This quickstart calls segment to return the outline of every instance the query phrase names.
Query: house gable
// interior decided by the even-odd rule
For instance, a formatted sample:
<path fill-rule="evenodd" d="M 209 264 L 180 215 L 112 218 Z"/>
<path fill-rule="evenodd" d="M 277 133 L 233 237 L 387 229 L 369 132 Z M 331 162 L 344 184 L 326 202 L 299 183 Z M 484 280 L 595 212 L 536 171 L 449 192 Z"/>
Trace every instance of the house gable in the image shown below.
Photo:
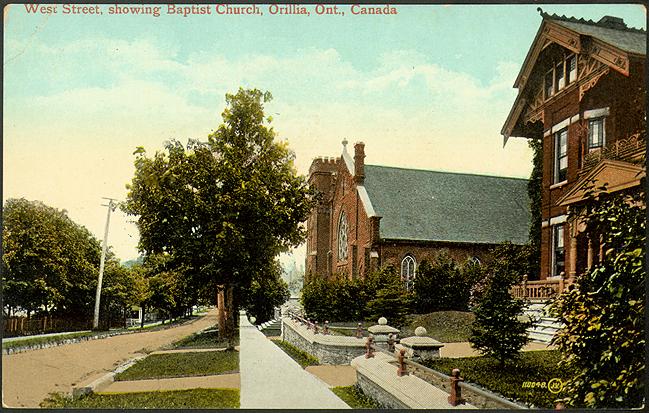
<path fill-rule="evenodd" d="M 539 62 L 547 60 L 542 58 L 544 54 L 549 54 L 558 47 L 567 53 L 574 53 L 577 58 L 576 64 L 577 76 L 576 82 L 571 85 L 566 85 L 565 91 L 578 87 L 580 101 L 588 90 L 595 86 L 601 77 L 613 70 L 629 77 L 630 61 L 644 58 L 646 46 L 646 33 L 641 30 L 626 27 L 621 19 L 606 16 L 597 22 L 546 14 L 540 9 L 543 21 L 530 48 L 514 85 L 519 92 L 501 131 L 505 144 L 510 136 L 528 136 L 527 126 L 543 120 L 545 103 L 552 100 L 544 95 L 544 74 L 548 67 L 539 67 Z"/>

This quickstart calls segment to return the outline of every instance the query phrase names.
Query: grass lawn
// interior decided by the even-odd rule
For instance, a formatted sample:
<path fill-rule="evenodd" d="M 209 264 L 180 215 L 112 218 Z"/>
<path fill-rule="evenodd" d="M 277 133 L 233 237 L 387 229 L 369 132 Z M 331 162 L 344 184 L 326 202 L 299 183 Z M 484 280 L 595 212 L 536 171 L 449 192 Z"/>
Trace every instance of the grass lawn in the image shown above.
<path fill-rule="evenodd" d="M 335 394 L 352 408 L 355 409 L 377 409 L 382 407 L 375 400 L 367 396 L 356 386 L 347 386 L 345 387 L 335 387 L 331 389 Z"/>
<path fill-rule="evenodd" d="M 400 338 L 414 336 L 415 327 L 422 326 L 427 329 L 427 335 L 441 342 L 447 343 L 454 342 L 465 342 L 469 340 L 471 325 L 475 317 L 472 312 L 450 311 L 440 311 L 427 314 L 408 316 L 404 325 L 399 335 Z"/>
<path fill-rule="evenodd" d="M 126 331 L 155 331 L 167 328 L 171 325 L 175 325 L 181 323 L 190 321 L 198 318 L 196 315 L 176 320 L 175 321 L 157 325 L 152 324 L 144 326 L 144 328 L 136 327 L 130 327 L 127 329 L 118 329 L 107 331 L 89 331 L 76 333 L 56 335 L 29 338 L 21 340 L 17 340 L 8 342 L 2 342 L 2 349 L 11 348 L 25 347 L 47 343 L 59 343 L 69 339 L 73 339 L 83 337 L 88 337 L 92 336 L 101 337 L 112 335 Z"/>
<path fill-rule="evenodd" d="M 227 348 L 227 340 L 220 339 L 218 336 L 218 331 L 209 331 L 200 333 L 196 333 L 182 339 L 172 344 L 173 348 Z M 235 345 L 239 345 L 238 333 L 236 336 Z"/>
<path fill-rule="evenodd" d="M 238 408 L 240 404 L 239 390 L 233 389 L 194 389 L 190 390 L 147 392 L 134 393 L 92 394 L 76 399 L 66 398 L 59 395 L 55 395 L 40 406 L 47 408 L 74 408 L 95 409 L 108 408 L 131 409 L 172 409 L 195 408 L 215 409 L 228 408 Z"/>
<path fill-rule="evenodd" d="M 157 354 L 151 355 L 137 362 L 132 366 L 123 372 L 115 376 L 116 381 L 136 380 L 173 377 L 196 376 L 230 373 L 237 372 L 239 367 L 239 353 L 235 351 L 215 351 L 211 352 L 174 353 L 166 354 Z"/>
<path fill-rule="evenodd" d="M 319 360 L 310 354 L 305 352 L 289 343 L 285 341 L 277 339 L 271 339 L 274 343 L 299 364 L 304 368 L 309 366 L 316 365 L 320 365 Z"/>
<path fill-rule="evenodd" d="M 2 342 L 2 348 L 14 348 L 31 346 L 40 344 L 62 342 L 69 339 L 73 339 L 82 337 L 107 335 L 107 333 L 103 334 L 99 334 L 96 332 L 80 332 L 76 333 L 61 335 L 57 335 L 42 337 L 37 337 L 26 339 L 7 342 Z"/>
<path fill-rule="evenodd" d="M 555 378 L 564 380 L 572 374 L 564 369 L 557 366 L 561 356 L 557 350 L 545 350 L 543 351 L 534 351 L 522 352 L 519 360 L 512 362 L 505 367 L 500 367 L 495 359 L 484 357 L 475 357 L 451 359 L 437 359 L 422 364 L 447 374 L 451 372 L 453 368 L 459 368 L 462 376 L 466 381 L 478 384 L 490 390 L 503 395 L 508 398 L 517 400 L 536 407 L 547 408 L 555 408 L 554 400 L 565 397 L 564 392 L 553 393 L 548 390 L 547 383 Z M 524 383 L 535 383 L 531 387 L 524 388 Z"/>

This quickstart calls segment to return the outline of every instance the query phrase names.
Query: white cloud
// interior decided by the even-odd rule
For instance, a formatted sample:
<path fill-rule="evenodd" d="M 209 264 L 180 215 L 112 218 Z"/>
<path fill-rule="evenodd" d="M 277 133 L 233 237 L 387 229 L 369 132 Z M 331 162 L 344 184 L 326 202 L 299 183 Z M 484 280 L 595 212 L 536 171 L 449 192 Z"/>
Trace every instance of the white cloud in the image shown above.
<path fill-rule="evenodd" d="M 281 138 L 287 139 L 296 153 L 296 166 L 301 173 L 306 173 L 313 157 L 340 155 L 342 139 L 366 142 L 367 163 L 527 177 L 530 167 L 530 153 L 524 141 L 511 140 L 503 151 L 499 132 L 515 95 L 512 85 L 518 69 L 516 64 L 502 62 L 496 67 L 493 79 L 485 85 L 468 72 L 452 71 L 414 51 L 401 50 L 381 56 L 378 66 L 368 71 L 356 69 L 335 50 L 310 48 L 282 57 L 268 54 L 231 58 L 222 55 L 194 54 L 181 62 L 175 50 L 163 49 L 150 40 L 125 41 L 86 39 L 67 45 L 59 62 L 62 71 L 90 56 L 87 69 L 113 79 L 105 84 L 72 88 L 27 99 L 5 98 L 5 164 L 4 197 L 26 196 L 67 210 L 101 239 L 106 210 L 99 206 L 101 196 L 125 197 L 124 185 L 133 176 L 132 150 L 141 144 L 152 152 L 168 139 L 203 138 L 219 124 L 225 92 L 234 92 L 240 86 L 271 90 L 276 100 L 266 107 Z M 117 219 L 110 241 L 121 258 L 133 258 L 136 234 L 123 217 Z"/>

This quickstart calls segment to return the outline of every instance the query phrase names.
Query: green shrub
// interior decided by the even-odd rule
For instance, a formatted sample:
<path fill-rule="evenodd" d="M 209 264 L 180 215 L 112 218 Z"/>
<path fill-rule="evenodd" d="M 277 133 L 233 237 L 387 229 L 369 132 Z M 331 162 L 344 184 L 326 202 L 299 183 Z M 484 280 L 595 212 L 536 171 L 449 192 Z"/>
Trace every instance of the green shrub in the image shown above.
<path fill-rule="evenodd" d="M 364 286 L 362 280 L 351 280 L 339 275 L 328 279 L 324 279 L 316 278 L 307 284 L 302 291 L 301 301 L 304 309 L 308 317 L 317 320 L 340 321 L 357 320 L 362 318 L 366 299 L 366 295 Z"/>
<path fill-rule="evenodd" d="M 461 269 L 448 255 L 440 255 L 432 265 L 424 260 L 420 263 L 414 283 L 414 290 L 415 308 L 420 313 L 426 313 L 447 310 L 467 311 L 472 287 L 477 277 L 475 273 L 481 267 L 468 263 Z"/>
<path fill-rule="evenodd" d="M 566 325 L 554 338 L 563 356 L 562 363 L 576 372 L 567 383 L 568 396 L 565 400 L 566 404 L 573 407 L 604 408 L 635 408 L 643 405 L 645 392 L 645 333 L 646 221 L 645 192 L 641 191 L 633 194 L 621 195 L 600 194 L 598 201 L 591 200 L 588 211 L 576 211 L 586 218 L 587 236 L 602 237 L 606 251 L 599 264 L 577 279 L 577 283 L 572 290 L 562 294 L 552 306 L 552 312 Z"/>
<path fill-rule="evenodd" d="M 353 409 L 377 409 L 382 407 L 379 403 L 370 397 L 364 394 L 357 384 L 354 386 L 342 386 L 331 388 L 332 393 L 333 392 Z"/>
<path fill-rule="evenodd" d="M 531 322 L 519 320 L 525 305 L 524 301 L 513 298 L 509 292 L 510 287 L 519 280 L 521 268 L 528 268 L 525 254 L 520 247 L 505 242 L 493 251 L 494 260 L 488 265 L 486 276 L 479 285 L 479 289 L 474 290 L 475 307 L 473 309 L 475 320 L 472 326 L 470 341 L 471 345 L 483 354 L 497 359 L 502 365 L 518 356 L 520 350 L 529 340 L 526 329 L 531 326 Z"/>
<path fill-rule="evenodd" d="M 408 292 L 395 274 L 386 284 L 378 288 L 372 298 L 367 303 L 365 307 L 365 319 L 371 323 L 376 323 L 380 317 L 386 317 L 391 325 L 397 327 L 403 325 L 406 316 L 412 312 L 412 308 L 413 298 L 412 293 Z"/>

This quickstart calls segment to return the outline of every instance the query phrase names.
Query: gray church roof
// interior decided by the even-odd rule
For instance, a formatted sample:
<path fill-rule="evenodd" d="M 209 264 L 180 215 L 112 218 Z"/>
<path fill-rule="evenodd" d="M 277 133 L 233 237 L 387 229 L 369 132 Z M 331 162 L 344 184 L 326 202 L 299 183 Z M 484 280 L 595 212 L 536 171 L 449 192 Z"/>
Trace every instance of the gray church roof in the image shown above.
<path fill-rule="evenodd" d="M 365 187 L 377 215 L 382 217 L 380 223 L 380 237 L 384 239 L 442 241 L 492 244 L 508 241 L 518 244 L 527 243 L 530 217 L 527 189 L 527 180 L 523 179 L 378 166 L 365 165 Z"/>

